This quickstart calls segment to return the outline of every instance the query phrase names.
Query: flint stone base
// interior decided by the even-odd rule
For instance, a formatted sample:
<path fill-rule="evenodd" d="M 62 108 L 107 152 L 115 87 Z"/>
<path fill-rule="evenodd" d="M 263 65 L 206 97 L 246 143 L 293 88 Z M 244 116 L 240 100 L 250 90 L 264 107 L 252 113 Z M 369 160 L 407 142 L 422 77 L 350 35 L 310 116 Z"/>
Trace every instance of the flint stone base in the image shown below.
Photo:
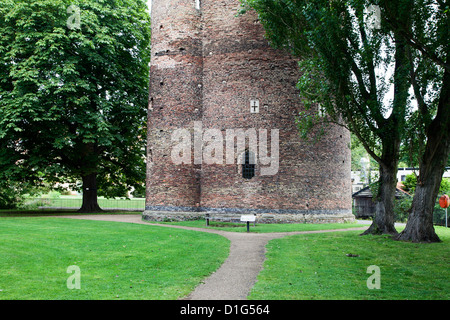
<path fill-rule="evenodd" d="M 191 208 L 185 207 L 181 208 L 175 207 L 147 207 L 142 216 L 143 220 L 150 221 L 167 222 L 200 220 L 205 218 L 208 213 L 210 219 L 215 221 L 232 222 L 240 222 L 241 215 L 255 214 L 256 218 L 256 223 L 261 223 L 265 224 L 274 223 L 311 223 L 315 224 L 326 223 L 350 223 L 355 221 L 355 217 L 350 210 L 281 210 L 253 209 L 219 208 Z"/>

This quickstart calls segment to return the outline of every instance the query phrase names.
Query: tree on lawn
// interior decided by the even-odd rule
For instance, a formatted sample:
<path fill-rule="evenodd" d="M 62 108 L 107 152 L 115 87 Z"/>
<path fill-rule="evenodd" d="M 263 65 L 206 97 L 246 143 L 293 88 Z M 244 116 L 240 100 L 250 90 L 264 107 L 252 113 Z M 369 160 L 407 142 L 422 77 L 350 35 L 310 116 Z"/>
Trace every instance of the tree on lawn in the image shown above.
<path fill-rule="evenodd" d="M 421 0 L 411 2 L 411 19 L 414 23 L 412 28 L 404 24 L 389 8 L 388 1 L 381 1 L 380 5 L 385 8 L 384 13 L 385 20 L 389 27 L 398 31 L 408 44 L 408 55 L 411 62 L 409 79 L 417 102 L 417 109 L 413 114 L 410 120 L 407 144 L 409 148 L 412 162 L 419 162 L 419 173 L 411 210 L 405 229 L 398 235 L 397 239 L 418 242 L 435 242 L 440 241 L 433 227 L 433 211 L 438 194 L 446 164 L 449 163 L 450 145 L 450 6 L 444 1 Z"/>
<path fill-rule="evenodd" d="M 375 219 L 366 233 L 379 234 L 397 234 L 394 224 L 394 201 L 399 153 L 403 130 L 409 105 L 408 94 L 409 87 L 407 77 L 410 69 L 406 42 L 398 32 L 391 32 L 378 18 L 377 11 L 368 9 L 368 1 L 358 0 L 348 2 L 321 0 L 302 1 L 276 0 L 247 0 L 246 4 L 257 11 L 269 39 L 275 47 L 285 48 L 300 59 L 300 67 L 303 75 L 297 84 L 306 107 L 320 109 L 318 113 L 304 113 L 299 116 L 298 121 L 300 129 L 306 136 L 314 126 L 325 126 L 331 122 L 343 125 L 356 135 L 372 158 L 378 162 L 380 174 Z M 408 6 L 402 7 L 404 1 L 398 1 L 393 4 L 391 9 L 396 12 L 400 21 L 407 25 L 409 21 Z M 393 86 L 392 93 L 388 92 L 391 82 Z M 392 69 L 392 76 L 387 72 Z"/>
<path fill-rule="evenodd" d="M 77 0 L 0 0 L 0 138 L 0 178 L 6 178 L 38 184 L 44 180 L 52 183 L 82 180 L 83 202 L 80 211 L 89 212 L 98 211 L 97 195 L 122 196 L 132 187 L 143 188 L 145 177 L 145 135 L 150 49 L 150 19 L 144 0 Z"/>
<path fill-rule="evenodd" d="M 317 103 L 326 117 L 303 115 L 299 121 L 302 131 L 306 133 L 315 125 L 329 121 L 341 123 L 357 136 L 369 154 L 379 163 L 380 175 L 375 218 L 367 233 L 396 233 L 393 224 L 393 203 L 400 144 L 409 131 L 411 139 L 408 143 L 417 151 L 420 167 L 420 175 L 411 213 L 406 229 L 396 238 L 400 240 L 425 241 L 439 241 L 432 224 L 432 209 L 450 151 L 449 54 L 450 9 L 443 0 L 402 0 L 396 1 L 354 0 L 346 2 L 322 0 L 301 1 L 279 0 L 243 0 L 246 5 L 256 9 L 271 41 L 277 47 L 286 48 L 301 59 L 301 67 L 304 72 L 299 82 L 299 87 L 307 105 Z M 417 102 L 417 110 L 412 109 L 411 98 Z M 393 87 L 392 96 L 388 92 L 391 82 Z M 413 97 L 408 93 L 411 89 Z"/>

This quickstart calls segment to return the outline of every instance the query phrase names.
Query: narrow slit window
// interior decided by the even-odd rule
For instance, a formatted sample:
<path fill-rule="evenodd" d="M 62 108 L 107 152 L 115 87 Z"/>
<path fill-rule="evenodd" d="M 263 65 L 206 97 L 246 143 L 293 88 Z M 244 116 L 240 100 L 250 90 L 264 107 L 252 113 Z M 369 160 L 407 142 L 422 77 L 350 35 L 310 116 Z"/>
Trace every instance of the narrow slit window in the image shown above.
<path fill-rule="evenodd" d="M 254 156 L 249 150 L 245 151 L 245 160 L 243 164 L 242 165 L 242 175 L 244 179 L 250 179 L 254 177 L 255 175 L 255 165 Z"/>

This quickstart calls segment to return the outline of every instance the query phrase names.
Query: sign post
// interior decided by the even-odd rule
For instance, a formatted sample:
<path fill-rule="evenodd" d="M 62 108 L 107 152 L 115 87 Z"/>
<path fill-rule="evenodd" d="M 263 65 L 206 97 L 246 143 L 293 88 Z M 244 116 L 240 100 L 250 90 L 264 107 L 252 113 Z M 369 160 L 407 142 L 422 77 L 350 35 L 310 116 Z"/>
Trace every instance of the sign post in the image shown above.
<path fill-rule="evenodd" d="M 250 222 L 255 222 L 256 220 L 256 215 L 242 215 L 240 219 L 242 223 L 243 222 L 246 222 L 247 224 L 247 232 L 251 231 L 248 229 L 250 228 L 249 226 Z"/>
<path fill-rule="evenodd" d="M 450 205 L 450 199 L 448 195 L 444 194 L 441 198 L 440 196 L 439 202 L 440 206 L 445 209 L 445 226 L 448 227 L 447 222 L 447 209 Z"/>

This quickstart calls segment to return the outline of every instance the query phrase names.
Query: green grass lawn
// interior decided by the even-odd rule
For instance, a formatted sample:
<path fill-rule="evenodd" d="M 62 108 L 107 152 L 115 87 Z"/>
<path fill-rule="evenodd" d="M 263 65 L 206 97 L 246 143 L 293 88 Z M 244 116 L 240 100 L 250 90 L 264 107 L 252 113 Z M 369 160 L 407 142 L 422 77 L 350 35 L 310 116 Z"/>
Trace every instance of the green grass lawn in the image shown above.
<path fill-rule="evenodd" d="M 229 254 L 229 241 L 218 235 L 175 229 L 125 223 L 49 218 L 0 218 L 0 299 L 39 299 L 43 300 L 76 299 L 155 299 L 177 299 L 188 294 L 206 277 L 220 266 Z M 81 289 L 68 289 L 67 280 L 75 273 L 67 273 L 68 267 L 74 265 L 80 268 Z"/>
<path fill-rule="evenodd" d="M 450 230 L 443 227 L 435 227 L 436 231 L 443 242 L 439 243 L 411 243 L 394 241 L 387 236 L 359 236 L 360 231 L 350 231 L 343 233 L 333 233 L 296 235 L 270 241 L 267 247 L 267 259 L 249 298 L 254 299 L 305 300 L 316 299 L 327 300 L 331 299 L 340 300 L 346 299 L 355 300 L 375 299 L 416 300 L 450 300 Z M 372 265 L 378 266 L 380 270 L 380 289 L 368 289 L 367 282 L 372 273 L 367 273 L 367 268 Z M 350 257 L 346 254 L 358 255 Z"/>
<path fill-rule="evenodd" d="M 0 220 L 0 300 L 17 299 L 57 300 L 62 299 L 111 300 L 118 299 L 139 300 L 176 299 L 186 296 L 205 278 L 219 267 L 227 257 L 229 250 L 229 240 L 214 234 L 152 226 L 123 223 L 38 217 L 2 218 Z M 392 241 L 388 236 L 359 236 L 361 231 L 353 231 L 316 234 L 294 235 L 270 241 L 267 246 L 267 259 L 249 298 L 254 299 L 300 300 L 319 299 L 380 299 L 437 299 L 448 300 L 450 296 L 449 258 L 450 254 L 450 230 L 442 227 L 435 227 L 443 243 L 421 244 Z M 252 232 L 302 231 L 360 226 L 356 224 L 290 224 L 251 226 Z M 366 272 L 371 264 L 380 267 L 381 289 L 367 289 L 367 279 L 372 275 Z M 80 268 L 81 289 L 67 289 L 67 281 L 72 274 L 67 272 L 68 267 L 74 265 Z M 213 228 L 245 232 L 245 225 L 217 225 Z M 204 226 L 205 221 L 175 223 L 193 226 Z M 347 254 L 357 255 L 350 258 Z"/>

